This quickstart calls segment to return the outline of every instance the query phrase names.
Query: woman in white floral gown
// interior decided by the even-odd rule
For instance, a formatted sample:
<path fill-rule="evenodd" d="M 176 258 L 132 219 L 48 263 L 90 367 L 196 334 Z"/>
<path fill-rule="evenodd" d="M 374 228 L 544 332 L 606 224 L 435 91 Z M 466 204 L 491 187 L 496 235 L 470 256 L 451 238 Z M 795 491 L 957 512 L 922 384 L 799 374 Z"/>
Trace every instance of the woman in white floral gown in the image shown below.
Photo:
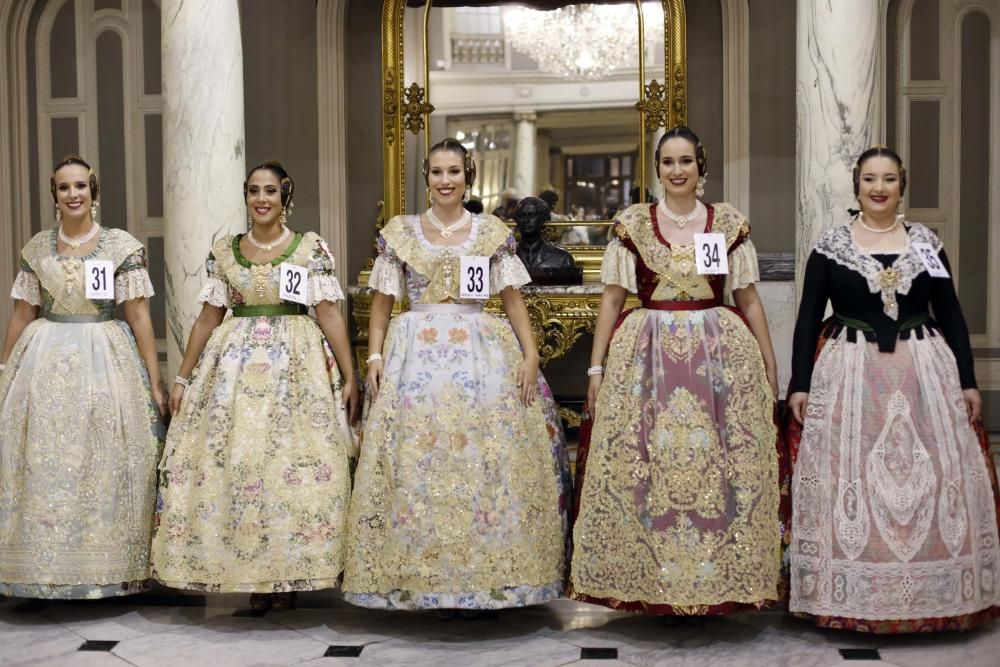
<path fill-rule="evenodd" d="M 21 251 L 21 267 L 11 294 L 17 301 L 7 332 L 0 363 L 0 595 L 46 598 L 100 598 L 142 591 L 149 576 L 149 544 L 156 483 L 156 465 L 164 437 L 160 414 L 165 405 L 147 300 L 153 293 L 142 244 L 123 230 L 101 227 L 96 216 L 100 185 L 95 174 L 80 156 L 68 156 L 56 168 L 50 183 L 60 227 L 36 234 Z M 125 322 L 113 319 L 117 304 L 124 304 Z"/>
<path fill-rule="evenodd" d="M 351 507 L 344 585 L 345 599 L 360 606 L 388 609 L 492 609 L 541 603 L 562 595 L 564 578 L 566 505 L 564 441 L 551 394 L 538 373 L 539 360 L 528 316 L 519 288 L 530 280 L 515 252 L 509 228 L 493 216 L 468 214 L 461 202 L 474 181 L 475 165 L 463 145 L 451 138 L 433 146 L 424 170 L 434 206 L 422 215 L 394 217 L 380 232 L 378 256 L 369 283 L 375 289 L 369 332 L 369 388 L 374 397 L 367 415 Z M 510 323 L 483 312 L 483 301 L 461 297 L 459 281 L 471 279 L 462 269 L 476 263 L 469 286 L 482 297 L 499 293 Z M 394 298 L 409 297 L 410 310 L 388 322 Z"/>
<path fill-rule="evenodd" d="M 205 305 L 192 330 L 170 400 L 175 412 L 163 460 L 152 556 L 153 577 L 169 586 L 220 592 L 280 593 L 335 587 L 342 571 L 345 523 L 350 490 L 349 458 L 353 450 L 349 424 L 356 412 L 358 395 L 345 323 L 336 302 L 343 299 L 329 248 L 316 233 L 291 232 L 285 225 L 295 186 L 280 163 L 268 161 L 250 170 L 245 188 L 251 231 L 218 240 L 207 260 L 208 279 L 198 299 Z M 254 605 L 288 604 L 288 594 L 275 598 L 255 596 Z M 279 279 L 298 287 L 299 295 L 279 289 Z M 234 317 L 223 321 L 228 309 Z"/>

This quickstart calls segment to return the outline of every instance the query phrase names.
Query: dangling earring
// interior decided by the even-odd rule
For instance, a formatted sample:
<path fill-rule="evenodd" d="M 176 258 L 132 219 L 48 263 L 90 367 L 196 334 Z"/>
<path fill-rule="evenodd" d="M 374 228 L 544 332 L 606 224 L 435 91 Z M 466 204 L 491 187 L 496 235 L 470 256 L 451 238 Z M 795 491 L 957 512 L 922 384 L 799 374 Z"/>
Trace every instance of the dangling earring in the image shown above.
<path fill-rule="evenodd" d="M 463 196 L 463 201 L 465 202 L 469 202 L 471 198 L 471 188 L 466 188 L 466 189 Z"/>
<path fill-rule="evenodd" d="M 281 226 L 285 226 L 287 223 L 287 215 L 288 211 L 287 207 L 283 207 L 280 214 L 279 218 L 279 222 Z"/>
<path fill-rule="evenodd" d="M 93 223 L 98 224 L 98 203 L 94 200 L 90 206 L 90 213 Z"/>
<path fill-rule="evenodd" d="M 248 207 L 247 212 L 247 228 L 248 230 L 252 228 L 253 224 L 252 215 L 250 210 Z"/>
<path fill-rule="evenodd" d="M 57 223 L 61 224 L 62 220 L 62 215 L 61 210 L 57 204 L 55 207 L 55 218 L 57 222 Z"/>
<path fill-rule="evenodd" d="M 433 206 L 434 202 L 434 198 L 433 198 L 431 189 L 428 187 L 425 189 L 426 193 L 426 199 L 429 204 L 429 205 Z"/>
<path fill-rule="evenodd" d="M 704 195 L 704 187 L 707 180 L 706 176 L 703 175 L 698 178 L 696 190 L 696 196 L 701 199 Z"/>

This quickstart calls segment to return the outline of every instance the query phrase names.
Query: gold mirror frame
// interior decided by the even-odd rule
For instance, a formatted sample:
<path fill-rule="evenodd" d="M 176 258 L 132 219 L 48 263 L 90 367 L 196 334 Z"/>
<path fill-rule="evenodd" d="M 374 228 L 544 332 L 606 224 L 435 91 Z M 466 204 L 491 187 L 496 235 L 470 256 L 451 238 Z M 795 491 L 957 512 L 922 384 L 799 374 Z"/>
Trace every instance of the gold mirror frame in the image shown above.
<path fill-rule="evenodd" d="M 407 0 L 384 0 L 382 19 L 382 59 L 384 196 L 379 205 L 380 213 L 377 225 L 380 229 L 384 221 L 406 212 L 405 189 L 405 152 L 404 129 L 416 134 L 425 131 L 425 154 L 430 144 L 426 129 L 429 125 L 429 116 L 434 110 L 429 96 L 428 19 L 434 0 L 427 0 L 424 6 L 423 35 L 423 63 L 424 85 L 404 83 L 404 18 Z M 639 38 L 639 95 L 635 107 L 639 114 L 640 183 L 645 183 L 646 155 L 645 133 L 664 126 L 668 128 L 687 123 L 686 14 L 684 0 L 662 0 L 664 18 L 664 85 L 655 80 L 645 83 L 643 20 L 640 0 L 635 0 Z M 645 187 L 640 187 L 640 196 L 644 196 Z M 603 255 L 603 248 L 593 248 Z"/>

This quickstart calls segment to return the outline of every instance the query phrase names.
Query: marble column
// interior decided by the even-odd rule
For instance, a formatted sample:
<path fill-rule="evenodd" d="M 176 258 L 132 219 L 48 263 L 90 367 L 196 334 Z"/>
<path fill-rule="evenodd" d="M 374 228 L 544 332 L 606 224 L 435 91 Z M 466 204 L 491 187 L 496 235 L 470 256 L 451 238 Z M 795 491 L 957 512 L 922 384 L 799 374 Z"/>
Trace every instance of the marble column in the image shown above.
<path fill-rule="evenodd" d="M 516 125 L 513 186 L 518 192 L 521 197 L 538 195 L 535 191 L 536 151 L 537 136 L 536 123 L 537 117 L 534 112 L 528 113 L 515 113 L 514 118 Z"/>
<path fill-rule="evenodd" d="M 856 206 L 852 182 L 852 169 L 857 156 L 883 137 L 884 91 L 884 29 L 887 0 L 797 0 L 797 43 L 796 76 L 797 123 L 796 292 L 800 293 L 805 263 L 816 241 L 825 230 L 848 220 L 847 208 Z"/>
<path fill-rule="evenodd" d="M 172 377 L 181 361 L 188 333 L 201 308 L 196 300 L 205 278 L 204 261 L 213 243 L 226 234 L 245 231 L 247 216 L 241 188 L 245 176 L 243 64 L 239 10 L 237 0 L 219 0 L 209 3 L 194 3 L 181 0 L 162 0 L 162 52 L 165 246 L 167 319 L 167 377 Z"/>

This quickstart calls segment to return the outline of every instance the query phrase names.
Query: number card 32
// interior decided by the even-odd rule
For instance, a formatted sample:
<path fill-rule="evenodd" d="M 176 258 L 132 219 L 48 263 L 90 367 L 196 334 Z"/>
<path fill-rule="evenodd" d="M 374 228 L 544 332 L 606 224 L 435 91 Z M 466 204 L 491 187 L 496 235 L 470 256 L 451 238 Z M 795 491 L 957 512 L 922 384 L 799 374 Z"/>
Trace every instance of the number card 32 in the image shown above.
<path fill-rule="evenodd" d="M 293 302 L 308 306 L 309 302 L 308 295 L 308 269 L 291 263 L 285 262 L 279 266 L 279 296 L 281 300 Z"/>

